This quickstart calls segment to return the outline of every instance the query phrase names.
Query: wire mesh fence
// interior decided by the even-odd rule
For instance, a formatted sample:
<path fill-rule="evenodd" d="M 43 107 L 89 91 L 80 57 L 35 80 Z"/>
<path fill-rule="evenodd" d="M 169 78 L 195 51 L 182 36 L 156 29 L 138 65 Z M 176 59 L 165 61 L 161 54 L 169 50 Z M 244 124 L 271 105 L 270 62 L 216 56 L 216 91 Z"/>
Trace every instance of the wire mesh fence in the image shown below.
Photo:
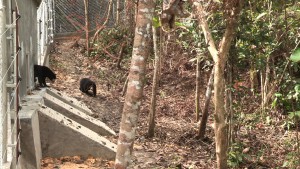
<path fill-rule="evenodd" d="M 56 0 L 55 3 L 55 33 L 66 33 L 83 32 L 85 29 L 85 15 L 84 0 Z M 107 16 L 109 16 L 107 25 L 106 26 L 110 27 L 114 25 L 116 16 L 115 16 L 117 8 L 116 5 L 116 0 L 112 0 L 112 9 L 108 15 L 110 1 L 108 0 L 89 0 L 88 5 L 88 13 L 90 24 L 90 30 L 94 30 L 100 27 L 106 20 Z"/>

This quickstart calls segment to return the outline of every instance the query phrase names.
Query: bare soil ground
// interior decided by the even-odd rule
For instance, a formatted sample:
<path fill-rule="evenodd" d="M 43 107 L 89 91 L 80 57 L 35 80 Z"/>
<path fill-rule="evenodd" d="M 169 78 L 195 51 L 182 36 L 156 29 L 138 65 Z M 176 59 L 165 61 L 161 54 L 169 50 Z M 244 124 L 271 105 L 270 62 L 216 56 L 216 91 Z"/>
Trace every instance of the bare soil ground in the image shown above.
<path fill-rule="evenodd" d="M 194 105 L 195 75 L 195 68 L 179 70 L 176 67 L 163 69 L 161 83 L 159 89 L 156 122 L 155 137 L 151 139 L 147 138 L 148 118 L 151 91 L 153 62 L 149 60 L 147 80 L 144 90 L 143 106 L 141 110 L 134 149 L 134 154 L 133 163 L 130 168 L 138 169 L 143 168 L 148 169 L 157 168 L 185 168 L 206 169 L 215 168 L 216 163 L 213 128 L 211 128 L 212 120 L 210 116 L 207 129 L 207 137 L 204 142 L 196 138 L 197 128 L 197 123 L 195 123 Z M 74 40 L 62 40 L 57 41 L 50 57 L 50 67 L 57 73 L 57 80 L 51 87 L 66 93 L 71 96 L 83 102 L 94 112 L 93 117 L 101 120 L 118 133 L 124 99 L 122 95 L 122 89 L 127 76 L 130 61 L 125 59 L 122 63 L 123 69 L 117 69 L 115 63 L 110 59 L 105 59 L 94 57 L 85 57 L 82 51 L 84 42 L 79 40 L 79 45 L 74 45 Z M 242 168 L 274 168 L 282 166 L 287 153 L 295 149 L 286 145 L 288 138 L 291 139 L 291 134 L 285 132 L 282 128 L 276 127 L 278 122 L 274 122 L 271 126 L 264 123 L 258 123 L 255 128 L 240 127 L 236 133 L 236 139 L 243 143 L 240 147 L 242 152 L 236 155 L 248 160 L 243 160 Z M 113 161 L 107 161 L 94 157 L 81 157 L 79 153 L 78 156 L 54 158 L 48 157 L 42 160 L 42 169 L 48 169 L 57 168 L 64 169 L 87 168 L 91 169 L 98 168 L 113 168 Z M 79 80 L 84 77 L 88 77 L 95 81 L 97 85 L 97 97 L 91 97 L 82 93 L 79 89 Z M 204 101 L 204 95 L 209 74 L 203 71 L 202 86 L 202 104 Z M 117 143 L 117 137 L 109 138 L 112 142 Z M 246 103 L 250 105 L 251 101 L 247 100 Z M 111 86 L 109 90 L 107 86 Z"/>

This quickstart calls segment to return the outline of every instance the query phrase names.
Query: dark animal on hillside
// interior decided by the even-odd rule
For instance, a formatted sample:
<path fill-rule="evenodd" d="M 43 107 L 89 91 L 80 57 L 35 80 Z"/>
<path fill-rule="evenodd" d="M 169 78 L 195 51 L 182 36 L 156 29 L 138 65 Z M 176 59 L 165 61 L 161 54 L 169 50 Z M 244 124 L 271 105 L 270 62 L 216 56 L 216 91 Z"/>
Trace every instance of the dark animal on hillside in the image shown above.
<path fill-rule="evenodd" d="M 88 78 L 82 78 L 80 81 L 80 88 L 79 88 L 82 92 L 95 97 L 96 95 L 96 86 L 95 82 L 94 82 Z M 93 93 L 91 94 L 90 95 L 89 90 L 91 90 L 91 88 Z"/>
<path fill-rule="evenodd" d="M 54 83 L 56 78 L 56 74 L 50 69 L 46 66 L 36 65 L 34 65 L 34 82 L 36 82 L 36 78 L 38 78 L 38 80 L 40 87 L 50 87 L 48 86 L 47 85 L 45 79 L 48 78 Z"/>

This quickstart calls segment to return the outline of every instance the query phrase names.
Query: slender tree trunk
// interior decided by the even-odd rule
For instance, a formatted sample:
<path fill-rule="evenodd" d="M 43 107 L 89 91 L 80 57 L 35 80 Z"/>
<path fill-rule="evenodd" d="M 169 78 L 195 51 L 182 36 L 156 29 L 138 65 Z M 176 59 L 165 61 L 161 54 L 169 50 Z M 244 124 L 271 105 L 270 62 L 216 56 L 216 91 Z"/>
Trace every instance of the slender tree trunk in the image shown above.
<path fill-rule="evenodd" d="M 89 40 L 89 17 L 88 13 L 89 7 L 89 0 L 84 0 L 85 12 L 85 25 L 86 39 L 86 43 L 87 55 L 90 56 Z"/>
<path fill-rule="evenodd" d="M 228 90 L 226 90 L 226 109 L 228 113 L 228 145 L 230 146 L 234 139 L 233 134 L 234 129 L 233 120 L 233 113 L 232 96 L 232 90 L 230 89 Z M 233 83 L 233 70 L 232 61 L 232 57 L 228 60 L 227 69 L 227 87 L 231 87 Z"/>
<path fill-rule="evenodd" d="M 257 75 L 256 70 L 255 63 L 254 65 L 253 61 L 250 61 L 250 78 L 251 88 L 252 94 L 254 94 L 258 85 Z"/>
<path fill-rule="evenodd" d="M 128 83 L 128 75 L 124 83 L 122 90 L 122 97 L 126 94 Z"/>
<path fill-rule="evenodd" d="M 266 107 L 266 106 L 269 102 L 271 98 L 274 94 L 276 91 L 278 87 L 284 79 L 284 75 L 286 74 L 287 69 L 290 64 L 290 60 L 288 60 L 280 77 L 280 78 L 275 80 L 275 82 L 273 82 L 267 95 L 266 94 L 266 99 L 264 100 L 266 100 L 265 104 L 264 102 L 262 107 Z"/>
<path fill-rule="evenodd" d="M 199 23 L 203 31 L 208 48 L 209 51 L 212 56 L 215 63 L 214 82 L 214 102 L 215 106 L 214 121 L 215 141 L 216 145 L 217 167 L 219 169 L 227 169 L 227 150 L 228 146 L 227 133 L 227 127 L 225 118 L 226 110 L 225 112 L 224 92 L 225 94 L 224 85 L 224 70 L 227 57 L 234 34 L 240 9 L 243 0 L 228 0 L 224 1 L 224 11 L 226 23 L 226 28 L 223 36 L 221 40 L 219 45 L 219 49 L 217 49 L 215 43 L 208 25 L 204 9 L 200 3 L 196 0 L 190 0 L 198 17 Z"/>
<path fill-rule="evenodd" d="M 133 37 L 132 36 L 134 33 L 135 26 L 136 22 L 135 18 L 136 8 L 135 1 L 133 0 L 126 0 L 125 3 L 125 16 L 126 14 L 125 19 L 126 19 L 125 22 L 126 24 L 127 22 L 126 26 L 128 26 L 128 31 L 129 37 Z"/>
<path fill-rule="evenodd" d="M 264 113 L 265 111 L 265 106 L 264 102 L 265 100 L 264 83 L 265 78 L 263 77 L 265 77 L 264 74 L 264 70 L 262 67 L 260 71 L 261 86 L 261 113 Z"/>
<path fill-rule="evenodd" d="M 116 9 L 117 7 L 116 16 L 116 20 L 115 25 L 118 26 L 119 25 L 120 11 L 121 11 L 120 4 L 120 0 L 117 0 L 116 3 Z"/>
<path fill-rule="evenodd" d="M 121 47 L 119 52 L 117 64 L 116 64 L 118 69 L 121 69 L 121 62 L 123 58 L 124 54 L 124 49 L 126 45 L 126 44 L 125 40 L 121 45 Z"/>
<path fill-rule="evenodd" d="M 196 122 L 198 122 L 200 118 L 201 107 L 200 106 L 200 80 L 201 82 L 200 74 L 201 70 L 200 65 L 200 58 L 201 58 L 199 54 L 197 57 L 197 61 L 196 76 L 196 86 L 195 107 L 196 118 Z"/>
<path fill-rule="evenodd" d="M 263 94 L 264 96 L 263 104 L 264 106 L 267 101 L 268 87 L 270 80 L 270 56 L 268 56 L 266 60 L 265 76 L 264 86 L 263 84 L 264 92 Z"/>
<path fill-rule="evenodd" d="M 210 77 L 208 82 L 207 87 L 205 98 L 205 102 L 201 120 L 198 133 L 198 137 L 201 139 L 203 139 L 205 135 L 205 133 L 208 117 L 209 116 L 208 111 L 212 94 L 212 90 L 214 82 L 214 66 L 213 69 L 211 71 Z"/>
<path fill-rule="evenodd" d="M 157 44 L 157 32 L 155 27 L 153 26 L 152 25 L 153 37 L 153 43 L 155 58 L 155 65 L 153 79 L 152 94 L 151 98 L 151 102 L 149 118 L 148 136 L 151 137 L 153 137 L 154 136 L 155 124 L 156 104 L 156 100 L 158 81 L 159 75 L 160 59 L 160 55 L 158 51 Z"/>
<path fill-rule="evenodd" d="M 142 99 L 146 67 L 146 63 L 148 56 L 152 50 L 151 49 L 151 33 L 152 21 L 154 10 L 155 5 L 154 1 L 144 0 L 139 0 L 138 13 L 135 36 L 134 40 L 132 57 L 131 66 L 129 73 L 128 80 L 128 84 L 120 126 L 119 138 L 118 141 L 116 157 L 115 166 L 116 169 L 123 169 L 127 168 L 130 164 L 133 150 L 133 146 L 136 133 L 139 112 L 142 103 Z"/>

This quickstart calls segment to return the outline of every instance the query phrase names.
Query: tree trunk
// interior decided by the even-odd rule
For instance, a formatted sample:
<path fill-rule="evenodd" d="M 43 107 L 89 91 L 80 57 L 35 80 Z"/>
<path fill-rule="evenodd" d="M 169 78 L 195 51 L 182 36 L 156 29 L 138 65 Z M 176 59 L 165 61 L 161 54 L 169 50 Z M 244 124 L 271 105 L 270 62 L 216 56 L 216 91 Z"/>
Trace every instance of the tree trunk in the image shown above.
<path fill-rule="evenodd" d="M 264 103 L 265 99 L 264 96 L 265 98 L 264 85 L 264 80 L 265 80 L 264 76 L 265 78 L 264 73 L 264 68 L 262 67 L 260 71 L 260 76 L 261 82 L 260 86 L 261 84 L 261 113 L 265 112 L 265 104 Z"/>
<path fill-rule="evenodd" d="M 200 118 L 201 107 L 200 106 L 200 80 L 201 82 L 200 73 L 200 69 L 201 71 L 200 64 L 200 57 L 201 59 L 200 55 L 198 56 L 197 57 L 197 61 L 196 76 L 196 92 L 195 96 L 196 94 L 195 101 L 195 108 L 196 118 L 196 122 L 198 122 Z"/>
<path fill-rule="evenodd" d="M 225 59 L 222 59 L 222 61 L 215 62 L 214 83 L 214 98 L 215 104 L 214 123 L 215 139 L 216 145 L 217 167 L 219 169 L 226 169 L 227 167 L 227 150 L 228 146 L 227 133 L 227 127 L 225 117 L 225 112 L 224 91 L 225 93 L 224 86 L 224 71 L 225 63 L 226 63 Z"/>
<path fill-rule="evenodd" d="M 152 19 L 154 11 L 154 1 L 143 0 L 139 0 L 138 13 L 135 36 L 134 40 L 132 58 L 130 71 L 129 71 L 127 92 L 126 93 L 123 111 L 120 127 L 117 149 L 115 165 L 115 169 L 123 169 L 127 168 L 130 164 L 133 150 L 133 146 L 137 128 L 138 116 L 142 102 L 143 89 L 144 85 L 146 61 L 151 51 L 151 31 Z"/>
<path fill-rule="evenodd" d="M 270 82 L 270 56 L 268 56 L 266 60 L 265 76 L 264 84 L 263 86 L 264 90 L 262 91 L 264 91 L 263 96 L 264 94 L 263 101 L 263 105 L 266 105 L 267 99 L 267 95 L 269 91 L 268 88 L 268 86 Z"/>
<path fill-rule="evenodd" d="M 129 37 L 132 37 L 133 36 L 136 22 L 135 17 L 135 11 L 136 7 L 135 2 L 134 0 L 126 0 L 125 3 L 125 23 L 127 23 L 126 26 L 128 26 L 128 31 Z"/>
<path fill-rule="evenodd" d="M 250 78 L 251 88 L 252 94 L 254 94 L 258 86 L 258 82 L 256 70 L 255 63 L 252 61 L 250 61 L 250 71 L 249 75 L 250 73 Z"/>
<path fill-rule="evenodd" d="M 157 86 L 159 75 L 160 59 L 160 55 L 157 48 L 157 34 L 156 29 L 153 25 L 152 27 L 153 33 L 153 43 L 155 59 L 155 65 L 153 79 L 152 94 L 151 98 L 151 102 L 149 118 L 148 136 L 151 137 L 155 136 L 154 135 L 155 123 L 156 103 L 157 87 Z"/>
<path fill-rule="evenodd" d="M 116 3 L 116 9 L 117 7 L 116 16 L 116 20 L 115 25 L 118 26 L 119 25 L 120 11 L 121 11 L 120 4 L 120 0 L 117 0 Z"/>
<path fill-rule="evenodd" d="M 206 43 L 207 43 L 209 52 L 212 56 L 215 63 L 214 82 L 214 102 L 215 106 L 214 121 L 215 140 L 216 144 L 217 168 L 220 169 L 227 169 L 227 149 L 228 145 L 227 134 L 227 127 L 225 119 L 225 111 L 224 92 L 225 94 L 224 85 L 224 70 L 231 43 L 234 36 L 234 31 L 236 27 L 237 20 L 242 2 L 242 0 L 228 0 L 224 1 L 224 15 L 226 22 L 226 28 L 223 36 L 221 40 L 219 45 L 219 49 L 217 49 L 213 38 L 207 22 L 206 16 L 203 9 L 202 4 L 195 0 L 190 0 L 196 13 L 201 27 L 204 34 Z"/>
<path fill-rule="evenodd" d="M 126 45 L 126 44 L 125 40 L 121 45 L 121 47 L 119 52 L 117 64 L 116 64 L 118 69 L 121 69 L 121 65 L 120 65 L 124 55 L 124 49 Z"/>
<path fill-rule="evenodd" d="M 207 86 L 204 108 L 203 110 L 202 117 L 199 128 L 198 135 L 199 138 L 202 139 L 204 138 L 205 134 L 206 127 L 209 114 L 208 115 L 208 110 L 210 103 L 212 92 L 212 90 L 214 82 L 214 66 L 213 69 L 212 68 L 211 73 Z"/>
<path fill-rule="evenodd" d="M 266 107 L 269 102 L 271 98 L 274 94 L 278 88 L 278 85 L 279 87 L 281 83 L 284 79 L 284 75 L 286 74 L 287 69 L 290 64 L 290 60 L 288 60 L 280 77 L 280 78 L 275 80 L 275 82 L 273 82 L 267 95 L 266 96 L 266 102 L 263 103 L 262 107 Z"/>
<path fill-rule="evenodd" d="M 88 5 L 89 7 L 88 3 L 89 5 L 89 0 L 84 0 L 85 12 L 85 26 L 86 38 L 86 42 L 87 56 L 90 56 L 89 41 L 89 22 L 88 7 L 89 9 Z"/>
<path fill-rule="evenodd" d="M 233 120 L 233 111 L 232 94 L 232 90 L 230 89 L 228 90 L 227 88 L 226 93 L 226 109 L 228 116 L 227 120 L 228 124 L 228 146 L 230 146 L 234 139 L 233 134 L 234 129 Z M 232 88 L 231 87 L 233 83 L 233 68 L 232 63 L 233 63 L 231 58 L 228 59 L 227 66 L 227 75 L 226 73 L 227 80 L 226 78 L 227 83 L 226 87 Z"/>

